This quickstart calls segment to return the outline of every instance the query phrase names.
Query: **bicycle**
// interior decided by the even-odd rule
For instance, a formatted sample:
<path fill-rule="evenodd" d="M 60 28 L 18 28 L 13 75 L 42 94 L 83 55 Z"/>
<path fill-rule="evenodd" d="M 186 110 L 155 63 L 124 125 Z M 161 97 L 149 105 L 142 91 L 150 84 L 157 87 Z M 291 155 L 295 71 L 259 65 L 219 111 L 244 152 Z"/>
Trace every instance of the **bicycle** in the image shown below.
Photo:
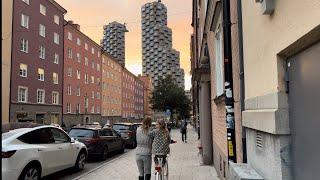
<path fill-rule="evenodd" d="M 158 165 L 155 165 L 155 180 L 168 180 L 169 171 L 168 170 L 168 162 L 167 158 L 168 159 L 167 157 L 165 160 L 163 156 L 159 156 L 158 158 L 157 156 L 158 161 Z"/>

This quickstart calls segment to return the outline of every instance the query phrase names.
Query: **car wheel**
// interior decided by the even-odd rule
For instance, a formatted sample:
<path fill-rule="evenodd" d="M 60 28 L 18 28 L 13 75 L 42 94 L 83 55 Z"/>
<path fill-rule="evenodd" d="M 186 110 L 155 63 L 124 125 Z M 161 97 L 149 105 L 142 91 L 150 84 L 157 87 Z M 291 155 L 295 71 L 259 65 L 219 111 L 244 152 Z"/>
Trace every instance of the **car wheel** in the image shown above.
<path fill-rule="evenodd" d="M 101 154 L 101 160 L 106 160 L 107 158 L 108 152 L 108 148 L 106 147 L 104 147 Z"/>
<path fill-rule="evenodd" d="M 86 155 L 86 153 L 82 151 L 81 151 L 78 156 L 77 159 L 76 163 L 75 164 L 75 169 L 78 170 L 83 170 L 85 165 Z"/>
<path fill-rule="evenodd" d="M 22 172 L 19 178 L 19 180 L 40 180 L 41 178 L 41 172 L 39 167 L 35 165 L 29 165 L 27 166 L 26 166 L 24 170 Z"/>

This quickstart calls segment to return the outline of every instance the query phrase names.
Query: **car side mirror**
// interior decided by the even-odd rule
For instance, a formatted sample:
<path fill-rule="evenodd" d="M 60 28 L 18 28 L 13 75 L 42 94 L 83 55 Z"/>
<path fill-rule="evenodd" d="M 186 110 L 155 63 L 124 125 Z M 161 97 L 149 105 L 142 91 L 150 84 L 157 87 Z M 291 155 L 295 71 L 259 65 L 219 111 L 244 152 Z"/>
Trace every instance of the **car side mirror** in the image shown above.
<path fill-rule="evenodd" d="M 70 143 L 75 143 L 75 140 L 72 136 Z"/>

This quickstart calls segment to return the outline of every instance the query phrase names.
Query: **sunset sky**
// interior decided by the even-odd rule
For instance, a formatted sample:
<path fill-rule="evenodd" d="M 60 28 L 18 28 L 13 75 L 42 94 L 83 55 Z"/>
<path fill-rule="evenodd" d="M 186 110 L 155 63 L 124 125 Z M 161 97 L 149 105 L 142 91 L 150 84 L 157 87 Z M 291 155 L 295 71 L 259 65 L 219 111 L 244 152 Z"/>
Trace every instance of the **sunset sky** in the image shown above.
<path fill-rule="evenodd" d="M 81 31 L 90 37 L 99 44 L 103 36 L 103 26 L 113 21 L 116 21 L 122 23 L 127 23 L 127 28 L 129 31 L 126 35 L 126 67 L 135 74 L 142 74 L 141 23 L 141 9 L 142 5 L 148 2 L 152 2 L 155 0 L 55 0 L 68 11 L 64 18 L 67 20 L 71 20 L 80 25 Z M 190 89 L 191 85 L 190 66 L 190 36 L 192 32 L 191 22 L 192 10 L 192 0 L 161 0 L 167 6 L 168 12 L 168 26 L 173 30 L 173 47 L 180 52 L 180 60 L 181 66 L 185 71 L 185 81 L 186 89 Z"/>

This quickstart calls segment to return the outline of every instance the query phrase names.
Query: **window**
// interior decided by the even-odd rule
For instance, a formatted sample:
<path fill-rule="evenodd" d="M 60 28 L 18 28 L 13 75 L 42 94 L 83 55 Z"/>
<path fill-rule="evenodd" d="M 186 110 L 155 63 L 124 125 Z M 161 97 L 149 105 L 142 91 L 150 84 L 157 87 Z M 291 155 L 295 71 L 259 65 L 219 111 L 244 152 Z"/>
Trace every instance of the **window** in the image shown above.
<path fill-rule="evenodd" d="M 80 96 L 81 91 L 80 93 L 80 87 L 78 85 L 77 90 L 77 96 Z"/>
<path fill-rule="evenodd" d="M 58 74 L 57 73 L 53 73 L 53 82 L 54 84 L 58 84 Z"/>
<path fill-rule="evenodd" d="M 85 74 L 85 84 L 89 84 L 88 81 L 88 74 Z"/>
<path fill-rule="evenodd" d="M 94 48 L 92 46 L 92 51 L 91 51 L 93 55 L 94 53 Z"/>
<path fill-rule="evenodd" d="M 27 65 L 25 64 L 20 64 L 20 76 L 23 77 L 27 77 Z"/>
<path fill-rule="evenodd" d="M 54 58 L 54 62 L 55 64 L 59 64 L 59 55 L 55 53 Z"/>
<path fill-rule="evenodd" d="M 100 57 L 100 51 L 98 51 L 98 57 Z"/>
<path fill-rule="evenodd" d="M 72 88 L 70 84 L 67 86 L 67 93 L 68 95 L 72 95 Z"/>
<path fill-rule="evenodd" d="M 54 43 L 58 45 L 59 45 L 59 34 L 55 33 L 54 34 Z"/>
<path fill-rule="evenodd" d="M 66 143 L 70 142 L 70 138 L 62 131 L 58 129 L 54 128 L 50 128 L 54 139 L 55 143 Z"/>
<path fill-rule="evenodd" d="M 72 33 L 70 32 L 68 32 L 68 39 L 72 41 Z"/>
<path fill-rule="evenodd" d="M 18 102 L 27 102 L 28 96 L 28 88 L 26 87 L 19 86 L 18 89 Z"/>
<path fill-rule="evenodd" d="M 44 103 L 45 95 L 45 90 L 41 89 L 38 89 L 37 92 L 37 103 L 43 104 Z"/>
<path fill-rule="evenodd" d="M 20 45 L 20 50 L 23 52 L 28 53 L 28 40 L 24 39 L 22 39 Z"/>
<path fill-rule="evenodd" d="M 21 26 L 27 28 L 28 30 L 29 25 L 28 27 L 29 23 L 29 16 L 22 14 L 21 17 Z"/>
<path fill-rule="evenodd" d="M 40 4 L 40 12 L 42 15 L 46 15 L 46 7 L 44 5 Z"/>
<path fill-rule="evenodd" d="M 29 5 L 29 0 L 21 0 L 24 2 Z"/>
<path fill-rule="evenodd" d="M 40 36 L 45 37 L 45 26 L 41 24 L 39 26 L 39 34 Z"/>
<path fill-rule="evenodd" d="M 102 59 L 102 63 L 105 64 L 105 60 L 103 56 Z"/>
<path fill-rule="evenodd" d="M 42 129 L 35 130 L 25 134 L 19 137 L 18 139 L 23 142 L 29 144 L 49 144 L 54 143 L 54 139 L 51 132 L 49 128 L 40 128 Z"/>
<path fill-rule="evenodd" d="M 44 81 L 44 69 L 40 68 L 38 68 L 38 80 L 43 81 Z"/>
<path fill-rule="evenodd" d="M 77 72 L 77 79 L 80 79 L 81 75 L 80 77 L 80 70 L 75 71 Z"/>
<path fill-rule="evenodd" d="M 97 99 L 100 99 L 100 92 L 97 92 Z"/>
<path fill-rule="evenodd" d="M 69 103 L 67 103 L 67 113 L 71 113 L 71 104 Z"/>
<path fill-rule="evenodd" d="M 52 94 L 52 104 L 59 104 L 59 92 L 53 91 Z"/>
<path fill-rule="evenodd" d="M 100 78 L 97 78 L 97 83 L 100 84 Z"/>
<path fill-rule="evenodd" d="M 100 71 L 100 64 L 97 64 L 97 71 Z"/>
<path fill-rule="evenodd" d="M 40 46 L 39 49 L 39 58 L 44 59 L 45 59 L 45 47 L 44 46 Z"/>
<path fill-rule="evenodd" d="M 216 49 L 215 55 L 216 65 L 215 69 L 216 83 L 216 96 L 219 96 L 223 94 L 224 93 L 223 76 L 223 62 L 222 57 L 223 59 L 222 44 L 222 39 L 221 24 L 219 24 L 216 29 L 215 36 L 215 51 Z M 221 17 L 220 18 L 221 20 Z"/>
<path fill-rule="evenodd" d="M 97 106 L 97 113 L 100 113 L 100 106 Z"/>
<path fill-rule="evenodd" d="M 92 99 L 94 99 L 95 95 L 94 91 L 92 91 L 92 97 L 91 95 Z"/>
<path fill-rule="evenodd" d="M 92 62 L 92 69 L 96 68 L 95 67 L 95 65 L 93 61 Z"/>
<path fill-rule="evenodd" d="M 68 47 L 68 58 L 71 58 L 72 60 L 72 49 Z"/>
<path fill-rule="evenodd" d="M 77 62 L 81 63 L 79 62 L 81 62 L 81 57 L 79 53 L 77 53 Z"/>
<path fill-rule="evenodd" d="M 91 83 L 94 83 L 94 76 L 91 76 Z"/>
<path fill-rule="evenodd" d="M 88 59 L 89 58 L 85 57 L 85 65 L 88 66 Z"/>
<path fill-rule="evenodd" d="M 80 104 L 77 104 L 76 109 L 76 113 L 80 114 Z"/>
<path fill-rule="evenodd" d="M 77 40 L 77 45 L 81 46 L 79 45 L 81 45 L 81 41 L 78 37 Z"/>
<path fill-rule="evenodd" d="M 72 77 L 72 67 L 68 67 L 67 74 L 67 76 Z"/>
<path fill-rule="evenodd" d="M 88 45 L 89 44 L 85 43 L 85 50 L 88 50 Z"/>
<path fill-rule="evenodd" d="M 54 23 L 58 25 L 59 25 L 59 19 L 60 19 L 58 15 L 54 15 Z"/>
<path fill-rule="evenodd" d="M 94 113 L 94 106 L 92 106 L 91 111 L 91 113 Z"/>

